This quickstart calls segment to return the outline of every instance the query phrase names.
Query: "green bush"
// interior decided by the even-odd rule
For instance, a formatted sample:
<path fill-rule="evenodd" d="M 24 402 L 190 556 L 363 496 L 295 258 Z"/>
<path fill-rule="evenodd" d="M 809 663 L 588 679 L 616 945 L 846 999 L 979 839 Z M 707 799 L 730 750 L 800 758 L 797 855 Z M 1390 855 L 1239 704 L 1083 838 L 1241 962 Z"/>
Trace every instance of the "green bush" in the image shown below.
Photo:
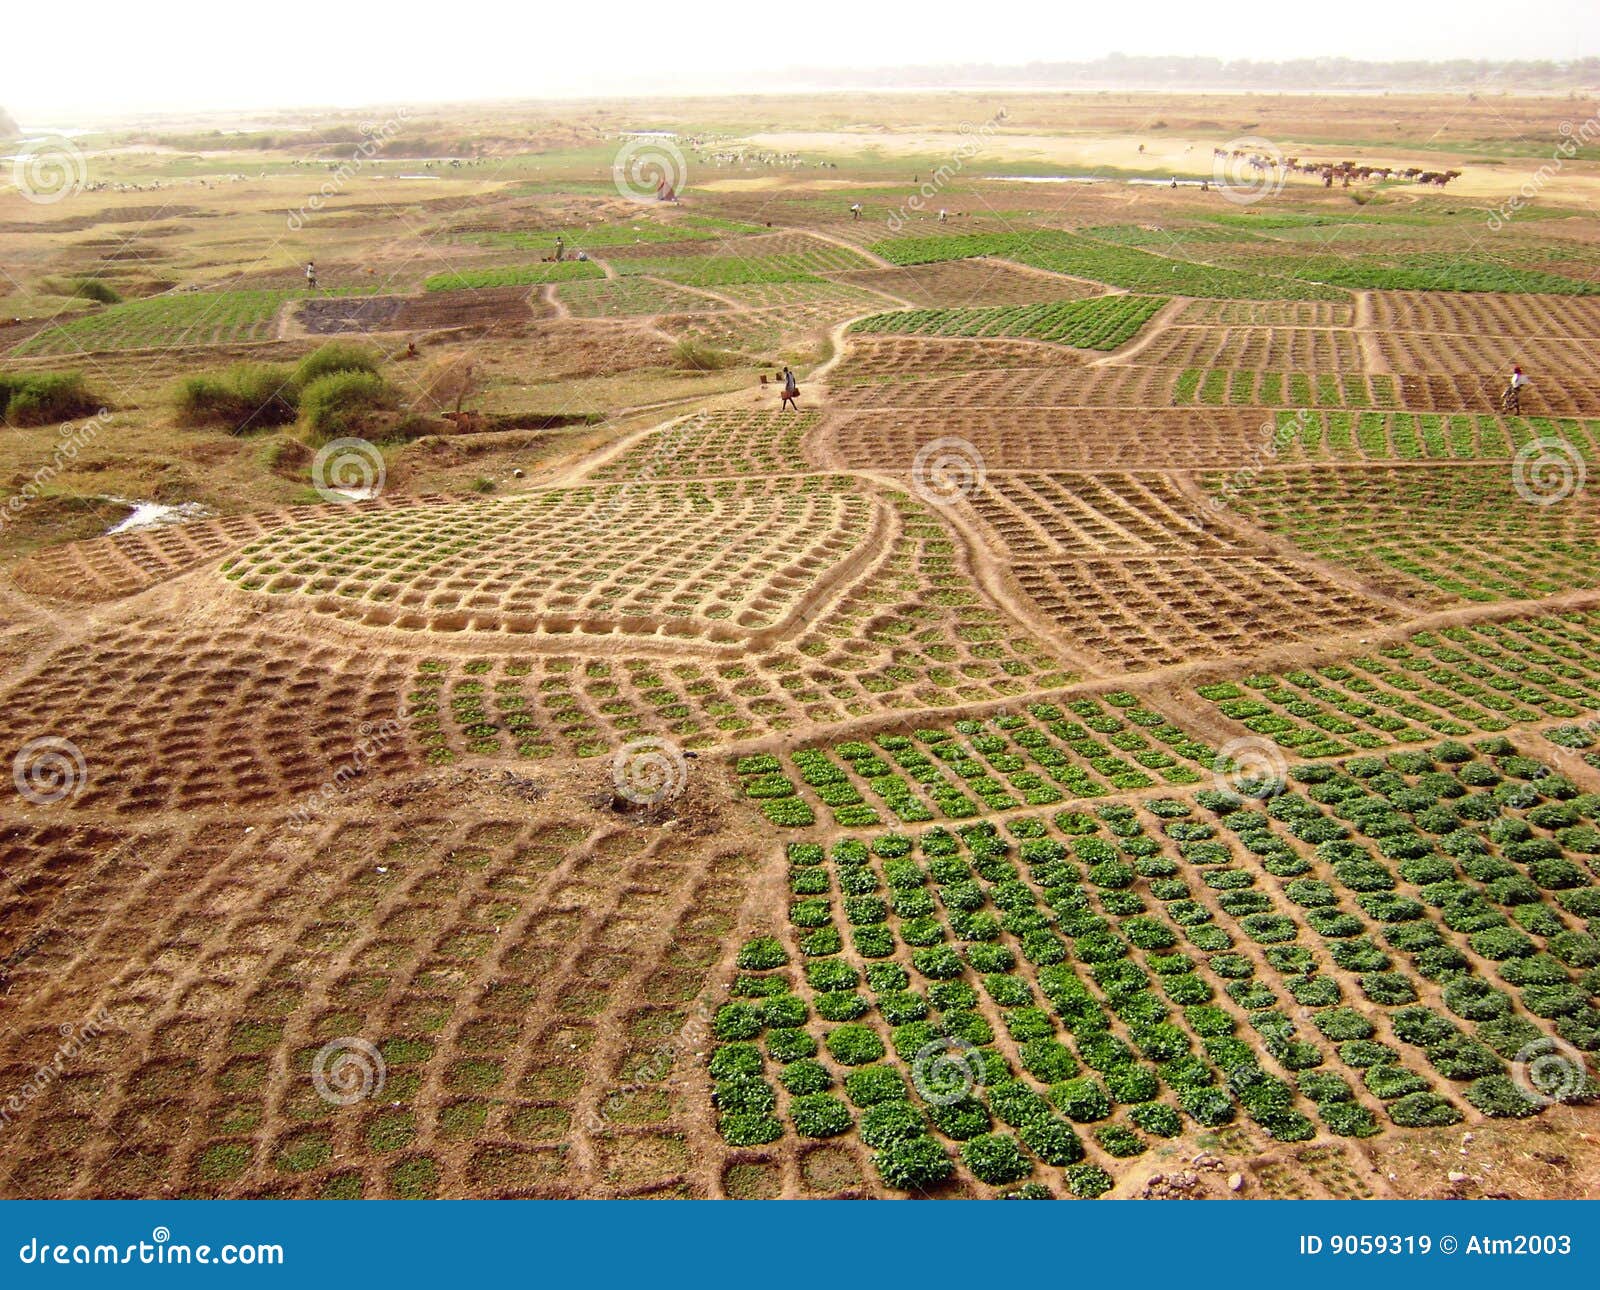
<path fill-rule="evenodd" d="M 997 1133 L 983 1135 L 969 1140 L 962 1145 L 960 1152 L 963 1163 L 981 1181 L 994 1186 L 1019 1180 L 1032 1172 L 1033 1164 L 1022 1151 L 1016 1139 L 1010 1135 Z"/>
<path fill-rule="evenodd" d="M 1112 1189 L 1115 1181 L 1099 1166 L 1086 1163 L 1069 1166 L 1065 1171 L 1066 1185 L 1075 1197 L 1086 1199 L 1095 1198 Z"/>
<path fill-rule="evenodd" d="M 987 1108 L 978 1099 L 968 1096 L 943 1104 L 936 1103 L 929 1106 L 928 1113 L 936 1128 L 947 1137 L 960 1142 L 990 1131 L 991 1119 Z"/>
<path fill-rule="evenodd" d="M 953 1172 L 954 1164 L 944 1147 L 927 1135 L 894 1144 L 874 1156 L 874 1164 L 886 1185 L 899 1190 L 924 1190 L 944 1180 Z"/>
<path fill-rule="evenodd" d="M 1114 1124 L 1098 1126 L 1094 1131 L 1094 1135 L 1101 1148 L 1115 1158 L 1127 1158 L 1141 1154 L 1147 1149 L 1147 1145 L 1141 1136 L 1125 1126 Z"/>
<path fill-rule="evenodd" d="M 349 372 L 378 373 L 383 357 L 376 351 L 366 346 L 344 341 L 334 341 L 325 344 L 304 357 L 293 370 L 293 381 L 295 388 L 303 390 L 318 380 L 331 374 Z"/>
<path fill-rule="evenodd" d="M 87 390 L 82 374 L 77 372 L 37 372 L 11 375 L 0 374 L 0 412 L 7 423 L 17 427 L 45 425 L 94 415 L 103 404 Z"/>
<path fill-rule="evenodd" d="M 1110 1097 L 1098 1083 L 1086 1076 L 1067 1080 L 1052 1086 L 1049 1094 L 1059 1110 L 1071 1120 L 1080 1123 L 1088 1123 L 1104 1119 L 1111 1114 L 1112 1104 Z"/>
<path fill-rule="evenodd" d="M 842 1064 L 848 1066 L 863 1066 L 880 1060 L 885 1054 L 884 1044 L 878 1034 L 864 1025 L 842 1025 L 829 1032 L 825 1040 L 829 1053 Z"/>
<path fill-rule="evenodd" d="M 780 1074 L 780 1080 L 791 1095 L 800 1096 L 822 1092 L 832 1086 L 832 1076 L 823 1063 L 810 1059 L 802 1059 L 791 1062 Z"/>
<path fill-rule="evenodd" d="M 1182 1132 L 1182 1119 L 1177 1110 L 1163 1103 L 1151 1101 L 1134 1105 L 1128 1111 L 1129 1119 L 1139 1128 L 1157 1137 L 1176 1137 Z"/>
<path fill-rule="evenodd" d="M 860 1107 L 867 1107 L 890 1101 L 904 1101 L 908 1094 L 903 1077 L 892 1066 L 868 1066 L 851 1072 L 845 1076 L 844 1083 L 846 1094 L 854 1104 Z"/>
<path fill-rule="evenodd" d="M 300 389 L 299 410 L 302 423 L 316 437 L 323 440 L 347 436 L 372 437 L 361 432 L 373 430 L 373 414 L 394 409 L 399 403 L 395 392 L 376 372 L 352 370 L 332 372 L 318 378 Z"/>
<path fill-rule="evenodd" d="M 781 1027 L 770 1031 L 766 1037 L 766 1049 L 772 1059 L 780 1063 L 788 1063 L 815 1056 L 817 1049 L 816 1040 L 804 1029 L 797 1027 Z"/>
<path fill-rule="evenodd" d="M 751 1004 L 729 1003 L 718 1009 L 713 1021 L 713 1032 L 719 1040 L 747 1040 L 759 1034 L 763 1027 L 760 1013 Z"/>
<path fill-rule="evenodd" d="M 876 1103 L 865 1110 L 861 1118 L 860 1135 L 863 1142 L 876 1149 L 882 1149 L 926 1135 L 927 1130 L 922 1111 L 908 1102 L 894 1100 Z"/>
<path fill-rule="evenodd" d="M 788 964 L 788 956 L 781 943 L 776 937 L 755 937 L 740 948 L 736 961 L 739 968 L 750 971 L 767 970 Z"/>
<path fill-rule="evenodd" d="M 848 1130 L 853 1123 L 849 1108 L 835 1096 L 822 1092 L 794 1096 L 789 1105 L 790 1114 L 797 1130 L 803 1137 L 822 1138 L 835 1136 Z"/>
<path fill-rule="evenodd" d="M 854 991 L 845 990 L 820 993 L 814 997 L 818 1015 L 824 1020 L 831 1022 L 844 1022 L 853 1021 L 868 1011 L 869 1004 L 862 996 Z"/>
<path fill-rule="evenodd" d="M 762 1079 L 746 1076 L 740 1076 L 720 1081 L 715 1086 L 713 1092 L 713 1103 L 723 1113 L 754 1113 L 769 1112 L 776 1106 L 776 1093 L 768 1083 Z"/>
<path fill-rule="evenodd" d="M 1470 1104 L 1485 1115 L 1494 1118 L 1523 1118 L 1538 1114 L 1542 1103 L 1527 1096 L 1512 1079 L 1504 1075 L 1493 1074 L 1476 1079 L 1466 1090 L 1465 1097 Z"/>
<path fill-rule="evenodd" d="M 1460 1122 L 1462 1114 L 1458 1108 L 1441 1096 L 1432 1092 L 1416 1092 L 1398 1099 L 1388 1107 L 1390 1118 L 1400 1127 L 1444 1127 Z"/>
<path fill-rule="evenodd" d="M 713 1053 L 708 1064 L 708 1071 L 712 1078 L 719 1081 L 741 1077 L 759 1076 L 764 1068 L 760 1052 L 753 1044 L 740 1042 L 722 1044 Z"/>
<path fill-rule="evenodd" d="M 726 1142 L 731 1146 L 739 1147 L 759 1145 L 774 1141 L 783 1135 L 783 1127 L 779 1121 L 768 1113 L 732 1113 L 722 1116 L 719 1122 L 719 1131 Z"/>

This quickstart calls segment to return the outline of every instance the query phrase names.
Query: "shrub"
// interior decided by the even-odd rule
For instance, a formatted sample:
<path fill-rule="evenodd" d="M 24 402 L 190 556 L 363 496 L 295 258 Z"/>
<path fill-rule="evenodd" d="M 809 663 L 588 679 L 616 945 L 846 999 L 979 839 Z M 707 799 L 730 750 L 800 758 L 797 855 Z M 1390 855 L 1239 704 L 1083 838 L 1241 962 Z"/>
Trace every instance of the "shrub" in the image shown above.
<path fill-rule="evenodd" d="M 1523 1118 L 1537 1114 L 1543 1104 L 1524 1093 L 1512 1079 L 1504 1075 L 1492 1074 L 1475 1080 L 1465 1091 L 1466 1100 L 1482 1113 L 1493 1118 Z"/>
<path fill-rule="evenodd" d="M 774 1029 L 766 1037 L 767 1052 L 776 1062 L 785 1063 L 816 1056 L 817 1042 L 806 1030 L 796 1027 Z"/>
<path fill-rule="evenodd" d="M 757 1036 L 762 1030 L 761 1016 L 755 1008 L 748 1004 L 728 1003 L 718 1009 L 713 1021 L 713 1032 L 719 1040 L 745 1040 Z"/>
<path fill-rule="evenodd" d="M 1131 1106 L 1128 1112 L 1129 1119 L 1139 1128 L 1157 1137 L 1176 1137 L 1182 1130 L 1182 1119 L 1177 1110 L 1163 1103 L 1151 1101 Z"/>
<path fill-rule="evenodd" d="M 760 1014 L 763 1025 L 771 1027 L 796 1027 L 804 1024 L 808 1014 L 806 1004 L 797 996 L 785 993 L 766 998 L 760 1006 Z"/>
<path fill-rule="evenodd" d="M 738 951 L 737 966 L 742 969 L 752 971 L 767 970 L 788 964 L 788 956 L 780 941 L 774 937 L 758 937 L 746 942 Z"/>
<path fill-rule="evenodd" d="M 333 341 L 325 344 L 304 357 L 296 366 L 292 375 L 294 388 L 302 390 L 328 375 L 351 372 L 377 374 L 383 358 L 377 351 L 366 346 L 344 341 Z"/>
<path fill-rule="evenodd" d="M 903 1101 L 907 1096 L 907 1090 L 903 1078 L 892 1066 L 869 1066 L 851 1072 L 845 1076 L 844 1083 L 846 1094 L 856 1106 L 867 1107 L 890 1101 Z"/>
<path fill-rule="evenodd" d="M 909 1102 L 897 1100 L 876 1103 L 866 1109 L 861 1118 L 860 1136 L 867 1145 L 876 1149 L 884 1149 L 894 1144 L 927 1135 L 926 1125 L 922 1112 Z"/>
<path fill-rule="evenodd" d="M 988 1184 L 997 1185 L 1019 1180 L 1032 1172 L 1033 1164 L 1023 1153 L 1015 1138 L 1009 1134 L 983 1134 L 964 1143 L 960 1152 L 962 1160 L 975 1177 Z"/>
<path fill-rule="evenodd" d="M 300 420 L 315 437 L 325 440 L 343 436 L 374 437 L 370 433 L 374 428 L 374 414 L 396 408 L 398 400 L 392 388 L 375 372 L 350 370 L 333 372 L 319 377 L 301 389 L 299 403 Z"/>
<path fill-rule="evenodd" d="M 762 1079 L 746 1076 L 740 1076 L 718 1082 L 713 1091 L 713 1101 L 718 1109 L 726 1113 L 745 1112 L 749 1113 L 770 1112 L 776 1104 L 776 1095 L 771 1086 Z"/>
<path fill-rule="evenodd" d="M 254 362 L 232 366 L 220 375 L 197 374 L 180 381 L 174 393 L 174 405 L 179 423 L 190 426 L 220 426 L 235 434 L 257 429 L 282 425 L 294 420 L 297 414 L 298 396 L 288 369 Z"/>
<path fill-rule="evenodd" d="M 1031 1121 L 1020 1128 L 1019 1135 L 1030 1151 L 1046 1164 L 1058 1166 L 1071 1165 L 1083 1159 L 1085 1153 L 1082 1143 L 1075 1131 L 1063 1121 L 1053 1118 Z"/>
<path fill-rule="evenodd" d="M 841 1100 L 827 1093 L 817 1092 L 794 1097 L 790 1104 L 790 1114 L 798 1132 L 805 1137 L 820 1138 L 835 1136 L 848 1130 L 852 1124 L 851 1112 Z"/>
<path fill-rule="evenodd" d="M 1065 1178 L 1068 1189 L 1078 1198 L 1090 1199 L 1095 1198 L 1112 1189 L 1114 1181 L 1104 1170 L 1093 1164 L 1081 1163 L 1067 1168 L 1065 1172 Z"/>
<path fill-rule="evenodd" d="M 927 1015 L 929 1010 L 927 1000 L 922 996 L 912 991 L 891 991 L 880 995 L 877 1001 L 879 1009 L 890 1024 L 897 1026 L 909 1021 L 919 1020 Z"/>
<path fill-rule="evenodd" d="M 868 1010 L 869 1005 L 861 995 L 853 991 L 832 991 L 819 994 L 814 998 L 818 1014 L 823 1020 L 834 1022 L 848 1022 L 860 1017 Z"/>
<path fill-rule="evenodd" d="M 1088 1123 L 1105 1119 L 1111 1113 L 1112 1105 L 1110 1097 L 1098 1083 L 1086 1076 L 1067 1080 L 1052 1086 L 1050 1090 L 1050 1095 L 1058 1109 L 1072 1121 L 1080 1123 Z"/>
<path fill-rule="evenodd" d="M 791 1062 L 780 1074 L 780 1080 L 790 1094 L 797 1096 L 819 1093 L 831 1087 L 833 1081 L 830 1072 L 822 1063 L 811 1059 L 802 1059 Z"/>
<path fill-rule="evenodd" d="M 955 1167 L 946 1150 L 931 1137 L 923 1136 L 894 1144 L 874 1156 L 874 1164 L 886 1185 L 901 1190 L 921 1190 L 932 1186 L 948 1177 Z"/>
<path fill-rule="evenodd" d="M 77 372 L 38 372 L 0 376 L 0 413 L 6 422 L 17 427 L 44 425 L 94 415 L 101 407 L 101 401 L 87 390 L 82 374 Z"/>
<path fill-rule="evenodd" d="M 1111 1124 L 1097 1127 L 1093 1133 L 1101 1148 L 1115 1158 L 1127 1158 L 1141 1154 L 1147 1149 L 1147 1145 L 1141 1136 L 1126 1126 Z"/>
<path fill-rule="evenodd" d="M 848 1066 L 863 1066 L 879 1060 L 884 1056 L 885 1050 L 882 1040 L 873 1030 L 861 1025 L 842 1025 L 829 1032 L 825 1040 L 829 1053 L 842 1064 Z"/>
<path fill-rule="evenodd" d="M 1388 1106 L 1388 1112 L 1394 1123 L 1402 1127 L 1414 1128 L 1447 1126 L 1459 1123 L 1463 1116 L 1459 1109 L 1440 1095 L 1430 1092 L 1415 1092 L 1399 1099 Z"/>
<path fill-rule="evenodd" d="M 783 1125 L 769 1113 L 731 1113 L 721 1117 L 719 1121 L 719 1131 L 726 1142 L 731 1146 L 739 1147 L 759 1145 L 774 1141 L 783 1135 Z"/>
<path fill-rule="evenodd" d="M 1372 1137 L 1380 1131 L 1380 1126 L 1370 1110 L 1354 1102 L 1341 1101 L 1318 1104 L 1318 1114 L 1330 1131 L 1339 1136 L 1362 1138 Z"/>
<path fill-rule="evenodd" d="M 1079 1068 L 1078 1062 L 1067 1047 L 1054 1039 L 1042 1038 L 1028 1041 L 1019 1047 L 1019 1056 L 1025 1070 L 1043 1083 L 1054 1084 L 1063 1082 L 1076 1076 Z"/>
<path fill-rule="evenodd" d="M 950 979 L 960 976 L 962 972 L 961 960 L 953 949 L 945 944 L 935 947 L 913 951 L 912 957 L 913 966 L 924 976 L 936 980 Z"/>
<path fill-rule="evenodd" d="M 1316 1014 L 1312 1020 L 1322 1034 L 1334 1042 L 1339 1042 L 1370 1039 L 1375 1029 L 1373 1023 L 1354 1008 L 1343 1007 L 1329 1009 Z"/>
<path fill-rule="evenodd" d="M 949 1103 L 930 1105 L 928 1113 L 935 1126 L 948 1137 L 961 1142 L 989 1131 L 992 1125 L 988 1110 L 981 1101 L 969 1096 Z"/>
<path fill-rule="evenodd" d="M 1428 1080 L 1398 1063 L 1384 1063 L 1367 1068 L 1362 1080 L 1370 1092 L 1381 1100 L 1390 1101 L 1428 1088 Z"/>
<path fill-rule="evenodd" d="M 712 1078 L 719 1081 L 744 1076 L 759 1076 L 764 1068 L 760 1052 L 753 1044 L 740 1042 L 725 1043 L 715 1050 L 708 1064 L 708 1071 Z"/>

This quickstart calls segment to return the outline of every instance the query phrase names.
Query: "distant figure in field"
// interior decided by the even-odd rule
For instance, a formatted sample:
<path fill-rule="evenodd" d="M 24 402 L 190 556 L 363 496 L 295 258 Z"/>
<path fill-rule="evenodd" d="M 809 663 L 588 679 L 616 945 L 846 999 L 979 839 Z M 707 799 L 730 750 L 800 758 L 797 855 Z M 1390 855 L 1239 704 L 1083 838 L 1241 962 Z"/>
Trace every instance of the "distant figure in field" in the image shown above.
<path fill-rule="evenodd" d="M 782 371 L 783 385 L 780 406 L 780 410 L 786 406 L 798 411 L 797 399 L 799 392 L 799 388 L 794 374 L 787 364 Z"/>
<path fill-rule="evenodd" d="M 938 213 L 938 221 L 942 223 L 947 221 L 947 212 L 945 209 L 941 208 Z"/>
<path fill-rule="evenodd" d="M 853 219 L 858 220 L 861 218 L 863 207 L 859 201 L 850 206 Z"/>
<path fill-rule="evenodd" d="M 313 262 L 308 262 L 305 269 L 305 275 L 308 289 L 315 291 L 318 287 L 317 273 Z"/>
<path fill-rule="evenodd" d="M 561 262 L 564 260 L 565 250 L 564 238 L 558 235 L 555 241 L 555 247 L 554 258 L 556 262 Z"/>
<path fill-rule="evenodd" d="M 1522 389 L 1530 383 L 1529 379 L 1524 373 L 1520 366 L 1514 366 L 1508 386 L 1504 393 L 1502 401 L 1504 411 L 1513 415 L 1520 415 L 1520 397 Z"/>

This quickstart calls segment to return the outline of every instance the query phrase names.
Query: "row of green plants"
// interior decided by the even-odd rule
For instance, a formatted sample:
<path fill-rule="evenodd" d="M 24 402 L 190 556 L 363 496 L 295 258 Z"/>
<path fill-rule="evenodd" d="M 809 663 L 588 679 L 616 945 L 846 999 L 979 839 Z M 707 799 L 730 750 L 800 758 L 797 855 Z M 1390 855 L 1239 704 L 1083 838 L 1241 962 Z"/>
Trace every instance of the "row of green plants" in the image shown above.
<path fill-rule="evenodd" d="M 1061 231 L 1034 229 L 1027 232 L 896 238 L 875 243 L 868 249 L 895 264 L 913 265 L 984 256 L 1002 257 L 1047 270 L 1150 294 L 1243 299 L 1348 299 L 1343 290 L 1300 279 L 1201 264 L 1193 260 L 1154 254 L 1145 250 Z"/>
<path fill-rule="evenodd" d="M 1544 619 L 1446 628 L 1336 664 L 1202 685 L 1197 692 L 1223 715 L 1303 757 L 1333 757 L 1394 744 L 1421 744 L 1439 737 L 1501 732 L 1518 723 L 1575 718 L 1600 711 L 1600 636 L 1589 636 L 1578 623 Z"/>
<path fill-rule="evenodd" d="M 1126 691 L 1097 698 L 1085 696 L 1060 704 L 1029 704 L 1027 717 L 1017 714 L 958 722 L 950 729 L 920 729 L 909 735 L 883 734 L 872 741 L 850 740 L 831 750 L 805 749 L 791 755 L 795 777 L 772 755 L 744 759 L 738 766 L 746 796 L 756 800 L 773 823 L 811 824 L 816 815 L 795 782 L 797 778 L 843 827 L 864 828 L 881 825 L 886 813 L 904 823 L 974 818 L 978 815 L 1150 787 L 1160 782 L 1178 785 L 1197 783 L 1212 766 L 1213 751 Z"/>
<path fill-rule="evenodd" d="M 909 335 L 961 337 L 1007 337 L 1047 341 L 1083 349 L 1113 350 L 1131 341 L 1166 302 L 1163 298 L 1132 295 L 1113 295 L 1094 298 L 1014 306 L 916 309 L 879 313 L 853 323 L 852 332 L 873 335 Z"/>
<path fill-rule="evenodd" d="M 1252 369 L 1184 368 L 1173 386 L 1172 402 L 1177 406 L 1198 405 L 1214 406 L 1231 405 L 1290 406 L 1300 408 L 1398 408 L 1402 401 L 1395 377 L 1387 374 L 1278 372 Z"/>
<path fill-rule="evenodd" d="M 305 297 L 307 292 L 282 290 L 241 290 L 222 292 L 185 292 L 130 300 L 44 328 L 12 349 L 16 356 L 68 354 L 135 349 L 247 343 L 274 339 L 277 314 L 287 301 Z M 343 291 L 326 291 L 320 295 L 350 294 Z"/>
<path fill-rule="evenodd" d="M 424 281 L 424 289 L 431 292 L 561 283 L 603 278 L 605 274 L 603 268 L 592 260 L 581 261 L 573 259 L 520 265 L 454 270 L 431 276 Z"/>

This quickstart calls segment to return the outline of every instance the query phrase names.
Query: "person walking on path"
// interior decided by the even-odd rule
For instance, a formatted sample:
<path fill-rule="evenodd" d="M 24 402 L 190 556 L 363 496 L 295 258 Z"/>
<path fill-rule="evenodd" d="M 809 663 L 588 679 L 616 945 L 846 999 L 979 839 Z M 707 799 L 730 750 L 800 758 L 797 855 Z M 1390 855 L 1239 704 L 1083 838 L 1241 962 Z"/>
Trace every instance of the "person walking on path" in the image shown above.
<path fill-rule="evenodd" d="M 1503 410 L 1507 413 L 1513 415 L 1520 415 L 1520 398 L 1522 389 L 1530 383 L 1529 379 L 1523 372 L 1519 364 L 1513 368 L 1511 378 L 1502 398 Z"/>
<path fill-rule="evenodd" d="M 789 407 L 798 410 L 797 400 L 799 389 L 795 376 L 791 369 L 786 365 L 782 371 L 783 385 L 780 408 Z"/>
<path fill-rule="evenodd" d="M 305 275 L 308 289 L 314 291 L 318 289 L 317 273 L 313 262 L 308 262 L 305 269 Z"/>

